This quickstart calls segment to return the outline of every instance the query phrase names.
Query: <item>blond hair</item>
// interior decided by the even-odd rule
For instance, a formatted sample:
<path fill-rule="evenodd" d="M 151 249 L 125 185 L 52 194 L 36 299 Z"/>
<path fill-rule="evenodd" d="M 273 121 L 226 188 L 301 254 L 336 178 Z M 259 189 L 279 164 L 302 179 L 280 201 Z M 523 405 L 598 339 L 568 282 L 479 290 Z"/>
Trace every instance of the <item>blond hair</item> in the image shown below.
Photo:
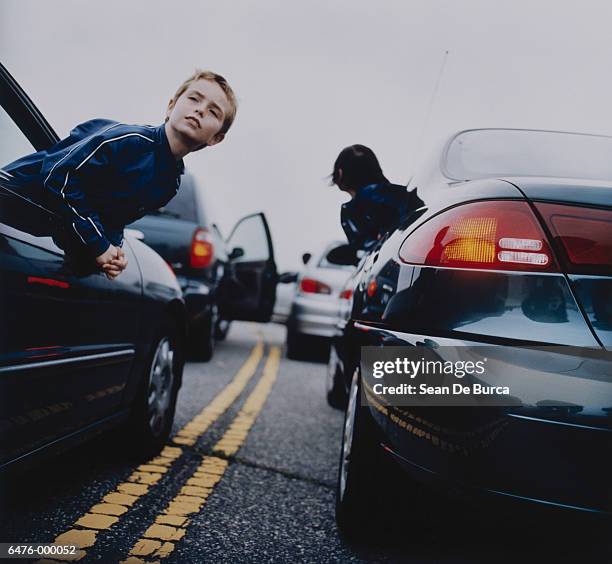
<path fill-rule="evenodd" d="M 237 110 L 237 100 L 234 92 L 225 78 L 219 74 L 206 70 L 196 69 L 193 75 L 184 81 L 179 87 L 173 97 L 174 103 L 183 94 L 192 83 L 202 79 L 216 82 L 225 94 L 229 103 L 230 109 L 225 117 L 220 133 L 226 133 L 234 122 Z"/>

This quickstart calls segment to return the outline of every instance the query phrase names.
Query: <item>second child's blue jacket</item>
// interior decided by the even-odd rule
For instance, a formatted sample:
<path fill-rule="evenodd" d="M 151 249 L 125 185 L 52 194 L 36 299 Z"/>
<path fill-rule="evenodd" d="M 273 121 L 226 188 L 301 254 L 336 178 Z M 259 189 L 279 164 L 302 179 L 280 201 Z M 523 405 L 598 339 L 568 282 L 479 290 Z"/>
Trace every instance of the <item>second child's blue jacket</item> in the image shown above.
<path fill-rule="evenodd" d="M 385 182 L 367 185 L 361 188 L 351 200 L 343 204 L 341 208 L 341 225 L 347 237 L 350 246 L 357 250 L 370 250 L 384 235 L 393 231 L 401 225 L 413 211 L 425 204 L 417 195 L 415 189 L 409 192 L 405 186 Z"/>
<path fill-rule="evenodd" d="M 177 193 L 184 168 L 182 160 L 176 160 L 170 149 L 163 124 L 159 126 L 128 125 L 105 119 L 94 119 L 78 126 L 64 139 L 49 149 L 26 156 L 3 168 L 16 192 L 36 201 L 65 218 L 71 231 L 93 257 L 101 255 L 112 244 L 117 246 L 122 244 L 124 227 L 148 213 L 162 207 Z"/>

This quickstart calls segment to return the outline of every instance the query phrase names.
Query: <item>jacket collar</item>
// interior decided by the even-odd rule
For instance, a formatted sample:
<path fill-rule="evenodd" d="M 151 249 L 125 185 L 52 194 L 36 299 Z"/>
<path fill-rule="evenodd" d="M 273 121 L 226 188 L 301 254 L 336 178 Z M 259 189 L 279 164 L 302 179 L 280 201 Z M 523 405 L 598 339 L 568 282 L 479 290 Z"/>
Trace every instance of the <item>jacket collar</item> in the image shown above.
<path fill-rule="evenodd" d="M 160 144 L 164 162 L 170 170 L 176 171 L 175 172 L 178 177 L 184 173 L 185 168 L 183 159 L 176 160 L 170 148 L 165 129 L 165 123 L 162 123 L 157 129 L 157 138 Z"/>

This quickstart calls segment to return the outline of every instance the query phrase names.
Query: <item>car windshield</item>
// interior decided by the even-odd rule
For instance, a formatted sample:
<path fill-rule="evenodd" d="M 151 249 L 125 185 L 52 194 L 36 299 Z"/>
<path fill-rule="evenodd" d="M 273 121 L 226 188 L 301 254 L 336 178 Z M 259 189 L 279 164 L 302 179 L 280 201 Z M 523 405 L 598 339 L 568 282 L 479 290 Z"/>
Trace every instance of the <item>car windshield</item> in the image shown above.
<path fill-rule="evenodd" d="M 450 141 L 442 161 L 442 172 L 452 180 L 469 180 L 500 176 L 529 176 L 575 178 L 595 180 L 612 180 L 612 137 L 547 131 L 499 129 L 481 129 L 461 132 Z"/>

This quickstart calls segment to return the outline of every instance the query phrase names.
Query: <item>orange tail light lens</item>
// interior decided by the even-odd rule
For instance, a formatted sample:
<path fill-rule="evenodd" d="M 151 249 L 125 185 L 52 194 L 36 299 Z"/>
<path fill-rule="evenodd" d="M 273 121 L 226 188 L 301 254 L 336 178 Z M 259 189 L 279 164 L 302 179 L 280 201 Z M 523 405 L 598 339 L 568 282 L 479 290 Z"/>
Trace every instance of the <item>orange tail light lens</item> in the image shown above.
<path fill-rule="evenodd" d="M 403 262 L 420 265 L 478 269 L 557 272 L 558 267 L 544 232 L 527 202 L 507 201 L 487 201 L 470 203 L 455 207 L 434 217 L 415 230 L 402 244 L 399 255 Z"/>
<path fill-rule="evenodd" d="M 212 263 L 214 256 L 214 249 L 211 237 L 207 229 L 197 228 L 193 235 L 190 253 L 190 266 L 193 268 L 203 268 L 207 267 Z"/>

